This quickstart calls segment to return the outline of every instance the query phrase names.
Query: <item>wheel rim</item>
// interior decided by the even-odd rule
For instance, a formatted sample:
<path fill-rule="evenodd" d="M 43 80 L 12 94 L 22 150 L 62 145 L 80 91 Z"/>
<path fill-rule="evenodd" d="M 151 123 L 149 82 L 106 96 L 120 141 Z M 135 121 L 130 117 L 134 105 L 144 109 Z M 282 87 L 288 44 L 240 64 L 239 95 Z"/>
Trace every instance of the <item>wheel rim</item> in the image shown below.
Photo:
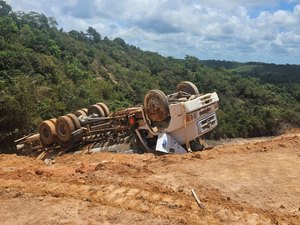
<path fill-rule="evenodd" d="M 163 121 L 167 119 L 169 115 L 169 104 L 168 100 L 166 96 L 162 91 L 158 90 L 151 90 L 149 91 L 148 91 L 144 99 L 144 106 L 146 113 L 146 114 L 151 121 L 155 122 L 159 122 Z"/>
<path fill-rule="evenodd" d="M 54 144 L 54 134 L 56 134 L 55 127 L 54 123 L 52 121 L 48 120 L 47 120 L 40 123 L 39 128 L 39 130 L 40 140 L 44 147 L 45 146 L 50 146 Z"/>
<path fill-rule="evenodd" d="M 67 142 L 71 140 L 72 134 L 71 134 L 75 129 L 73 122 L 69 117 L 65 116 L 62 116 L 57 119 L 57 120 L 55 128 L 56 128 L 57 137 L 62 141 L 65 142 Z"/>
<path fill-rule="evenodd" d="M 65 124 L 60 123 L 58 126 L 58 130 L 56 131 L 58 131 L 58 135 L 63 136 L 65 136 L 67 132 L 67 129 Z"/>

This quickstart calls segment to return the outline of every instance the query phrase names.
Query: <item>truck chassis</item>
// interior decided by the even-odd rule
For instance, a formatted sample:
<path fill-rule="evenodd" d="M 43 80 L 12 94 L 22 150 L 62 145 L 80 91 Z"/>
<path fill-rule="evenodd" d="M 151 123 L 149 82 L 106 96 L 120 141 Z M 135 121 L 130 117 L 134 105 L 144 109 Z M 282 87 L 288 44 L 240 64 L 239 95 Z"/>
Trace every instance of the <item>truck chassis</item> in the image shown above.
<path fill-rule="evenodd" d="M 186 81 L 182 81 L 177 87 L 175 93 L 168 95 L 159 90 L 149 90 L 145 96 L 143 106 L 129 108 L 112 113 L 104 103 L 98 103 L 87 108 L 78 110 L 73 114 L 68 114 L 55 119 L 45 120 L 39 126 L 39 131 L 37 134 L 29 135 L 15 141 L 19 154 L 41 158 L 41 159 L 70 152 L 94 152 L 101 151 L 147 153 L 161 154 L 168 153 L 185 153 L 200 149 L 199 138 L 216 127 L 217 123 L 216 111 L 218 110 L 218 103 L 219 99 L 217 93 L 200 94 L 197 87 L 193 83 Z"/>

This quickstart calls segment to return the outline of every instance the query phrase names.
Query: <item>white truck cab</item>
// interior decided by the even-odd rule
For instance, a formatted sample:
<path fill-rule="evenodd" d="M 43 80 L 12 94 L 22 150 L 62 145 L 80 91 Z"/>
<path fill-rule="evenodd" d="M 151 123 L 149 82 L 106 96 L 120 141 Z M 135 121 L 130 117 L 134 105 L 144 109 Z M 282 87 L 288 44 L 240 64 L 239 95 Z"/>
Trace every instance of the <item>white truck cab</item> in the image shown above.
<path fill-rule="evenodd" d="M 153 137 L 157 138 L 155 150 L 166 153 L 182 153 L 190 151 L 190 141 L 194 140 L 202 136 L 216 127 L 218 124 L 216 113 L 218 106 L 219 99 L 217 93 L 215 92 L 202 95 L 194 84 L 185 80 L 177 86 L 177 93 L 167 96 L 162 91 L 154 90 L 150 91 L 145 95 L 143 119 L 139 127 L 137 132 L 142 131 L 146 132 L 146 138 Z M 183 145 L 185 145 L 185 150 L 183 151 Z"/>

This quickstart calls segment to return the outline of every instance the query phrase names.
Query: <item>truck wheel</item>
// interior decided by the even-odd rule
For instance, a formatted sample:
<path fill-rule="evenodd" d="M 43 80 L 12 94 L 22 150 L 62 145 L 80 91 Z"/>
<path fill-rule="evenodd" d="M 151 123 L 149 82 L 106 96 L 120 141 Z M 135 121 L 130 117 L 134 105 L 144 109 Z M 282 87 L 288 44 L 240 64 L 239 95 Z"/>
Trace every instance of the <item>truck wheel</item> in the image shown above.
<path fill-rule="evenodd" d="M 178 84 L 176 88 L 176 92 L 182 91 L 192 95 L 198 95 L 199 93 L 199 91 L 195 84 L 194 84 L 191 82 L 187 81 L 183 81 Z"/>
<path fill-rule="evenodd" d="M 108 117 L 110 113 L 109 108 L 105 105 L 107 104 L 101 103 L 97 103 L 97 105 L 101 107 L 104 112 L 106 118 L 107 117 Z"/>
<path fill-rule="evenodd" d="M 70 113 L 66 115 L 68 117 L 72 120 L 75 130 L 77 130 L 81 128 L 80 122 L 76 116 L 74 114 Z"/>
<path fill-rule="evenodd" d="M 91 106 L 90 106 L 87 113 L 88 116 L 94 114 L 96 114 L 100 117 L 105 117 L 105 113 L 101 106 L 100 106 L 96 104 Z"/>
<path fill-rule="evenodd" d="M 151 90 L 149 91 L 148 91 L 144 99 L 144 106 L 146 114 L 149 119 L 154 122 L 159 122 L 163 121 L 167 119 L 169 115 L 169 102 L 166 95 L 161 91 L 159 90 Z"/>
<path fill-rule="evenodd" d="M 54 144 L 54 135 L 56 134 L 55 127 L 55 123 L 49 120 L 47 120 L 42 122 L 41 122 L 39 126 L 39 130 L 40 140 L 45 147 L 48 146 L 52 146 L 50 145 Z"/>
<path fill-rule="evenodd" d="M 55 118 L 53 118 L 48 121 L 50 121 L 55 125 L 57 119 Z"/>
<path fill-rule="evenodd" d="M 73 122 L 68 116 L 62 116 L 58 118 L 56 122 L 55 128 L 57 136 L 62 142 L 68 142 L 70 141 L 72 136 L 71 134 L 75 129 Z"/>
<path fill-rule="evenodd" d="M 81 110 L 85 112 L 87 115 L 88 109 L 86 108 L 82 108 Z"/>
<path fill-rule="evenodd" d="M 81 116 L 87 116 L 86 112 L 84 111 L 83 110 L 83 109 L 79 110 L 76 110 L 74 114 L 78 117 Z"/>

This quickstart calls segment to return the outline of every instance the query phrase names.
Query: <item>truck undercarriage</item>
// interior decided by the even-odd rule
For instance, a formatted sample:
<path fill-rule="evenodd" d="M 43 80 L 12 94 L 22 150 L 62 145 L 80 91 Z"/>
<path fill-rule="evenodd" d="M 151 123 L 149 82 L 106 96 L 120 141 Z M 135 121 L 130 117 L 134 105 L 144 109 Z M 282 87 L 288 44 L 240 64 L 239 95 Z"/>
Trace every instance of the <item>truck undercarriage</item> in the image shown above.
<path fill-rule="evenodd" d="M 204 134 L 214 129 L 217 125 L 216 111 L 218 110 L 218 103 L 219 99 L 217 93 L 200 94 L 197 87 L 193 83 L 184 81 L 177 85 L 176 92 L 167 96 L 161 90 L 152 90 L 148 91 L 144 98 L 144 102 L 143 106 L 124 109 L 116 112 L 111 113 L 107 106 L 103 103 L 98 103 L 93 105 L 88 108 L 77 110 L 74 114 L 70 113 L 66 115 L 43 121 L 39 126 L 38 133 L 24 137 L 15 141 L 19 154 L 41 158 L 43 159 L 68 152 L 97 152 L 102 151 L 143 153 L 147 152 L 156 154 L 175 153 L 185 153 L 201 149 L 201 144 L 199 140 Z"/>

